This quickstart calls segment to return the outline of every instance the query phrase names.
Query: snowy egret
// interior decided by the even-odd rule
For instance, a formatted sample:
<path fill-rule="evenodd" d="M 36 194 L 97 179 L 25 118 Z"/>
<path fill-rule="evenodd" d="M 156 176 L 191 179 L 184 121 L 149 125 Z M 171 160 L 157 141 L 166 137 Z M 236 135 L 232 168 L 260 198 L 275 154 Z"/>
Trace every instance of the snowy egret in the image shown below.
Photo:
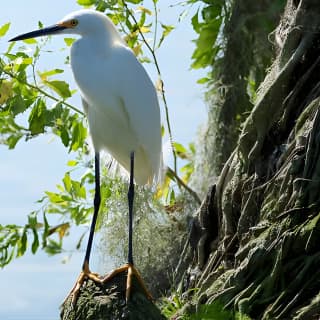
<path fill-rule="evenodd" d="M 132 274 L 135 274 L 148 294 L 138 273 L 133 264 L 132 239 L 133 206 L 134 190 L 134 179 L 139 185 L 150 184 L 159 177 L 162 163 L 161 142 L 160 113 L 156 90 L 146 71 L 126 45 L 118 31 L 111 21 L 105 14 L 91 10 L 79 10 L 68 15 L 52 26 L 20 35 L 9 41 L 15 41 L 47 35 L 64 34 L 75 34 L 81 37 L 73 43 L 71 50 L 71 66 L 75 80 L 80 90 L 84 109 L 88 119 L 90 132 L 95 151 L 95 186 L 94 211 L 82 271 L 71 293 L 75 302 L 84 279 L 89 278 L 97 282 L 106 281 L 118 273 L 128 269 L 126 299 L 130 296 Z M 128 263 L 119 268 L 103 279 L 89 270 L 89 262 L 95 226 L 101 201 L 100 194 L 100 152 L 105 148 L 130 174 L 130 180 L 128 193 L 129 217 Z"/>

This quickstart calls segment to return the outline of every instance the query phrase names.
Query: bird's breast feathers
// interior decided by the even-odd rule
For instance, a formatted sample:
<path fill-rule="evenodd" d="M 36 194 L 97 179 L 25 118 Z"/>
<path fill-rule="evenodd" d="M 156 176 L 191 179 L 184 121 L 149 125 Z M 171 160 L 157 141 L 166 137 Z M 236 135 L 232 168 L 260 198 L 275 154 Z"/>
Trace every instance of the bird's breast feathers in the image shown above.
<path fill-rule="evenodd" d="M 149 171 L 156 175 L 160 163 L 161 143 L 160 114 L 156 90 L 146 71 L 129 49 L 121 45 L 111 48 L 107 51 L 95 49 L 86 45 L 83 51 L 83 43 L 75 42 L 71 54 L 71 64 L 74 77 L 88 106 L 89 124 L 93 142 L 98 141 L 101 146 L 107 140 L 105 147 L 119 160 L 118 148 L 120 144 L 127 145 L 128 150 L 120 150 L 129 154 L 132 150 L 142 155 L 137 155 L 140 161 L 145 163 L 149 162 Z M 103 137 L 107 129 L 109 138 Z M 123 134 L 119 135 L 122 129 Z"/>

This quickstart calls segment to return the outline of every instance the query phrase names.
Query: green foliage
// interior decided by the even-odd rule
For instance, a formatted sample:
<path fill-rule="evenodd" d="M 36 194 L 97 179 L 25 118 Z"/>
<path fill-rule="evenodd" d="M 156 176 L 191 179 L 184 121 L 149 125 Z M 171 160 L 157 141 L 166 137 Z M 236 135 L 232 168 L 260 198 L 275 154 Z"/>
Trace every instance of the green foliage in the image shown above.
<path fill-rule="evenodd" d="M 230 310 L 224 308 L 223 304 L 218 301 L 208 304 L 200 305 L 197 309 L 192 305 L 191 305 L 189 300 L 183 297 L 181 290 L 179 290 L 172 293 L 170 297 L 162 297 L 160 304 L 160 308 L 163 315 L 168 319 L 191 320 L 250 320 L 251 318 L 246 315 Z M 198 291 L 195 289 L 191 289 L 184 295 L 186 296 L 190 295 L 194 291 Z"/>
<path fill-rule="evenodd" d="M 218 36 L 222 21 L 222 6 L 218 1 L 212 6 L 217 10 L 210 11 L 207 9 L 212 8 L 210 7 L 206 8 L 207 10 L 203 10 L 201 12 L 204 22 L 199 22 L 199 16 L 200 12 L 197 12 L 192 19 L 192 25 L 194 29 L 199 35 L 198 39 L 195 41 L 196 45 L 196 48 L 192 56 L 193 61 L 192 66 L 195 69 L 204 68 L 212 65 L 216 56 L 220 49 L 220 47 L 217 41 Z M 211 12 L 210 18 L 206 17 L 206 12 Z"/>
<path fill-rule="evenodd" d="M 68 224 L 63 224 L 50 228 L 45 217 L 41 223 L 38 219 L 38 212 L 34 211 L 28 215 L 28 222 L 25 226 L 9 225 L 0 225 L 0 267 L 3 267 L 11 262 L 13 259 L 24 255 L 31 243 L 31 251 L 34 255 L 40 247 L 50 254 L 55 254 L 61 252 L 62 248 L 62 239 L 64 235 L 61 231 L 69 228 Z M 58 235 L 59 240 L 58 241 L 53 238 L 53 235 Z M 40 241 L 40 236 L 41 238 L 41 244 Z"/>
<path fill-rule="evenodd" d="M 10 45 L 7 51 L 0 60 L 0 142 L 12 149 L 21 138 L 28 140 L 40 134 L 50 132 L 59 136 L 64 146 L 69 147 L 69 150 L 77 150 L 83 148 L 87 132 L 84 122 L 83 114 L 76 108 L 68 104 L 65 100 L 72 96 L 73 92 L 71 92 L 67 83 L 60 80 L 50 78 L 64 71 L 58 68 L 47 71 L 38 71 L 39 80 L 37 79 L 34 70 L 36 70 L 36 64 L 40 57 L 40 53 L 45 42 L 39 44 L 32 42 L 33 49 L 31 53 L 27 54 L 25 48 L 21 47 L 14 51 L 14 44 Z M 27 122 L 22 126 L 17 120 L 18 116 L 22 114 L 29 114 Z M 28 74 L 31 74 L 34 81 L 30 82 Z"/>
<path fill-rule="evenodd" d="M 219 303 L 219 301 L 215 302 L 211 303 L 213 304 L 205 305 L 201 305 L 198 311 L 195 313 L 189 316 L 187 316 L 186 320 L 249 320 L 251 319 L 247 316 L 239 313 L 240 312 L 235 312 L 225 309 L 224 309 L 223 305 Z"/>
<path fill-rule="evenodd" d="M 169 296 L 171 297 L 163 297 L 161 300 L 160 305 L 161 313 L 168 319 L 170 319 L 176 316 L 178 312 L 182 309 L 185 304 L 186 303 L 182 297 L 180 292 L 176 291 L 178 292 L 174 292 Z M 184 316 L 182 316 L 183 320 Z"/>

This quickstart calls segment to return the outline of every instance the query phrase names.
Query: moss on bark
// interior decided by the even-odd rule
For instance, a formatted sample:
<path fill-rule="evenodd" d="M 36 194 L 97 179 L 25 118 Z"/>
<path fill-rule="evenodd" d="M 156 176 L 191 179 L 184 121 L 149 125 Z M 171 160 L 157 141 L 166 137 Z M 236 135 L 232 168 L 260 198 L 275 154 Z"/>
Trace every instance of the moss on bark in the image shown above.
<path fill-rule="evenodd" d="M 277 56 L 260 88 L 253 108 L 243 125 L 237 146 L 225 164 L 214 187 L 210 189 L 208 196 L 195 219 L 194 225 L 198 225 L 198 242 L 192 246 L 202 253 L 195 256 L 195 262 L 189 273 L 189 286 L 199 288 L 194 297 L 193 304 L 222 302 L 225 307 L 247 314 L 254 319 L 319 319 L 320 264 L 320 250 L 317 244 L 320 237 L 320 119 L 320 9 L 319 2 L 314 0 L 288 0 L 287 6 L 279 26 L 276 31 L 277 45 Z M 212 227 L 213 220 L 216 225 Z"/>
<path fill-rule="evenodd" d="M 166 319 L 162 316 L 160 311 L 153 302 L 146 297 L 137 280 L 133 277 L 133 286 L 130 299 L 126 305 L 125 299 L 126 277 L 126 272 L 114 276 L 116 277 L 103 284 L 97 284 L 90 280 L 86 281 L 80 290 L 80 293 L 75 306 L 73 307 L 70 296 L 61 307 L 61 320 L 102 320 L 121 319 L 134 320 L 161 320 Z"/>

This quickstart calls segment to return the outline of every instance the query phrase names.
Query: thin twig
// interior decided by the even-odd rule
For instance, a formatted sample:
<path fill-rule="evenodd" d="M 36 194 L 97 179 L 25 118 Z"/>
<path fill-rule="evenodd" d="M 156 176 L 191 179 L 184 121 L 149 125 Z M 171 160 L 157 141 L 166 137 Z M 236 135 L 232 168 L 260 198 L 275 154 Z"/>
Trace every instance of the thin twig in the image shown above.
<path fill-rule="evenodd" d="M 155 51 L 156 44 L 157 38 L 158 22 L 158 14 L 156 1 L 153 1 L 155 16 L 154 32 L 153 45 L 152 50 Z"/>

